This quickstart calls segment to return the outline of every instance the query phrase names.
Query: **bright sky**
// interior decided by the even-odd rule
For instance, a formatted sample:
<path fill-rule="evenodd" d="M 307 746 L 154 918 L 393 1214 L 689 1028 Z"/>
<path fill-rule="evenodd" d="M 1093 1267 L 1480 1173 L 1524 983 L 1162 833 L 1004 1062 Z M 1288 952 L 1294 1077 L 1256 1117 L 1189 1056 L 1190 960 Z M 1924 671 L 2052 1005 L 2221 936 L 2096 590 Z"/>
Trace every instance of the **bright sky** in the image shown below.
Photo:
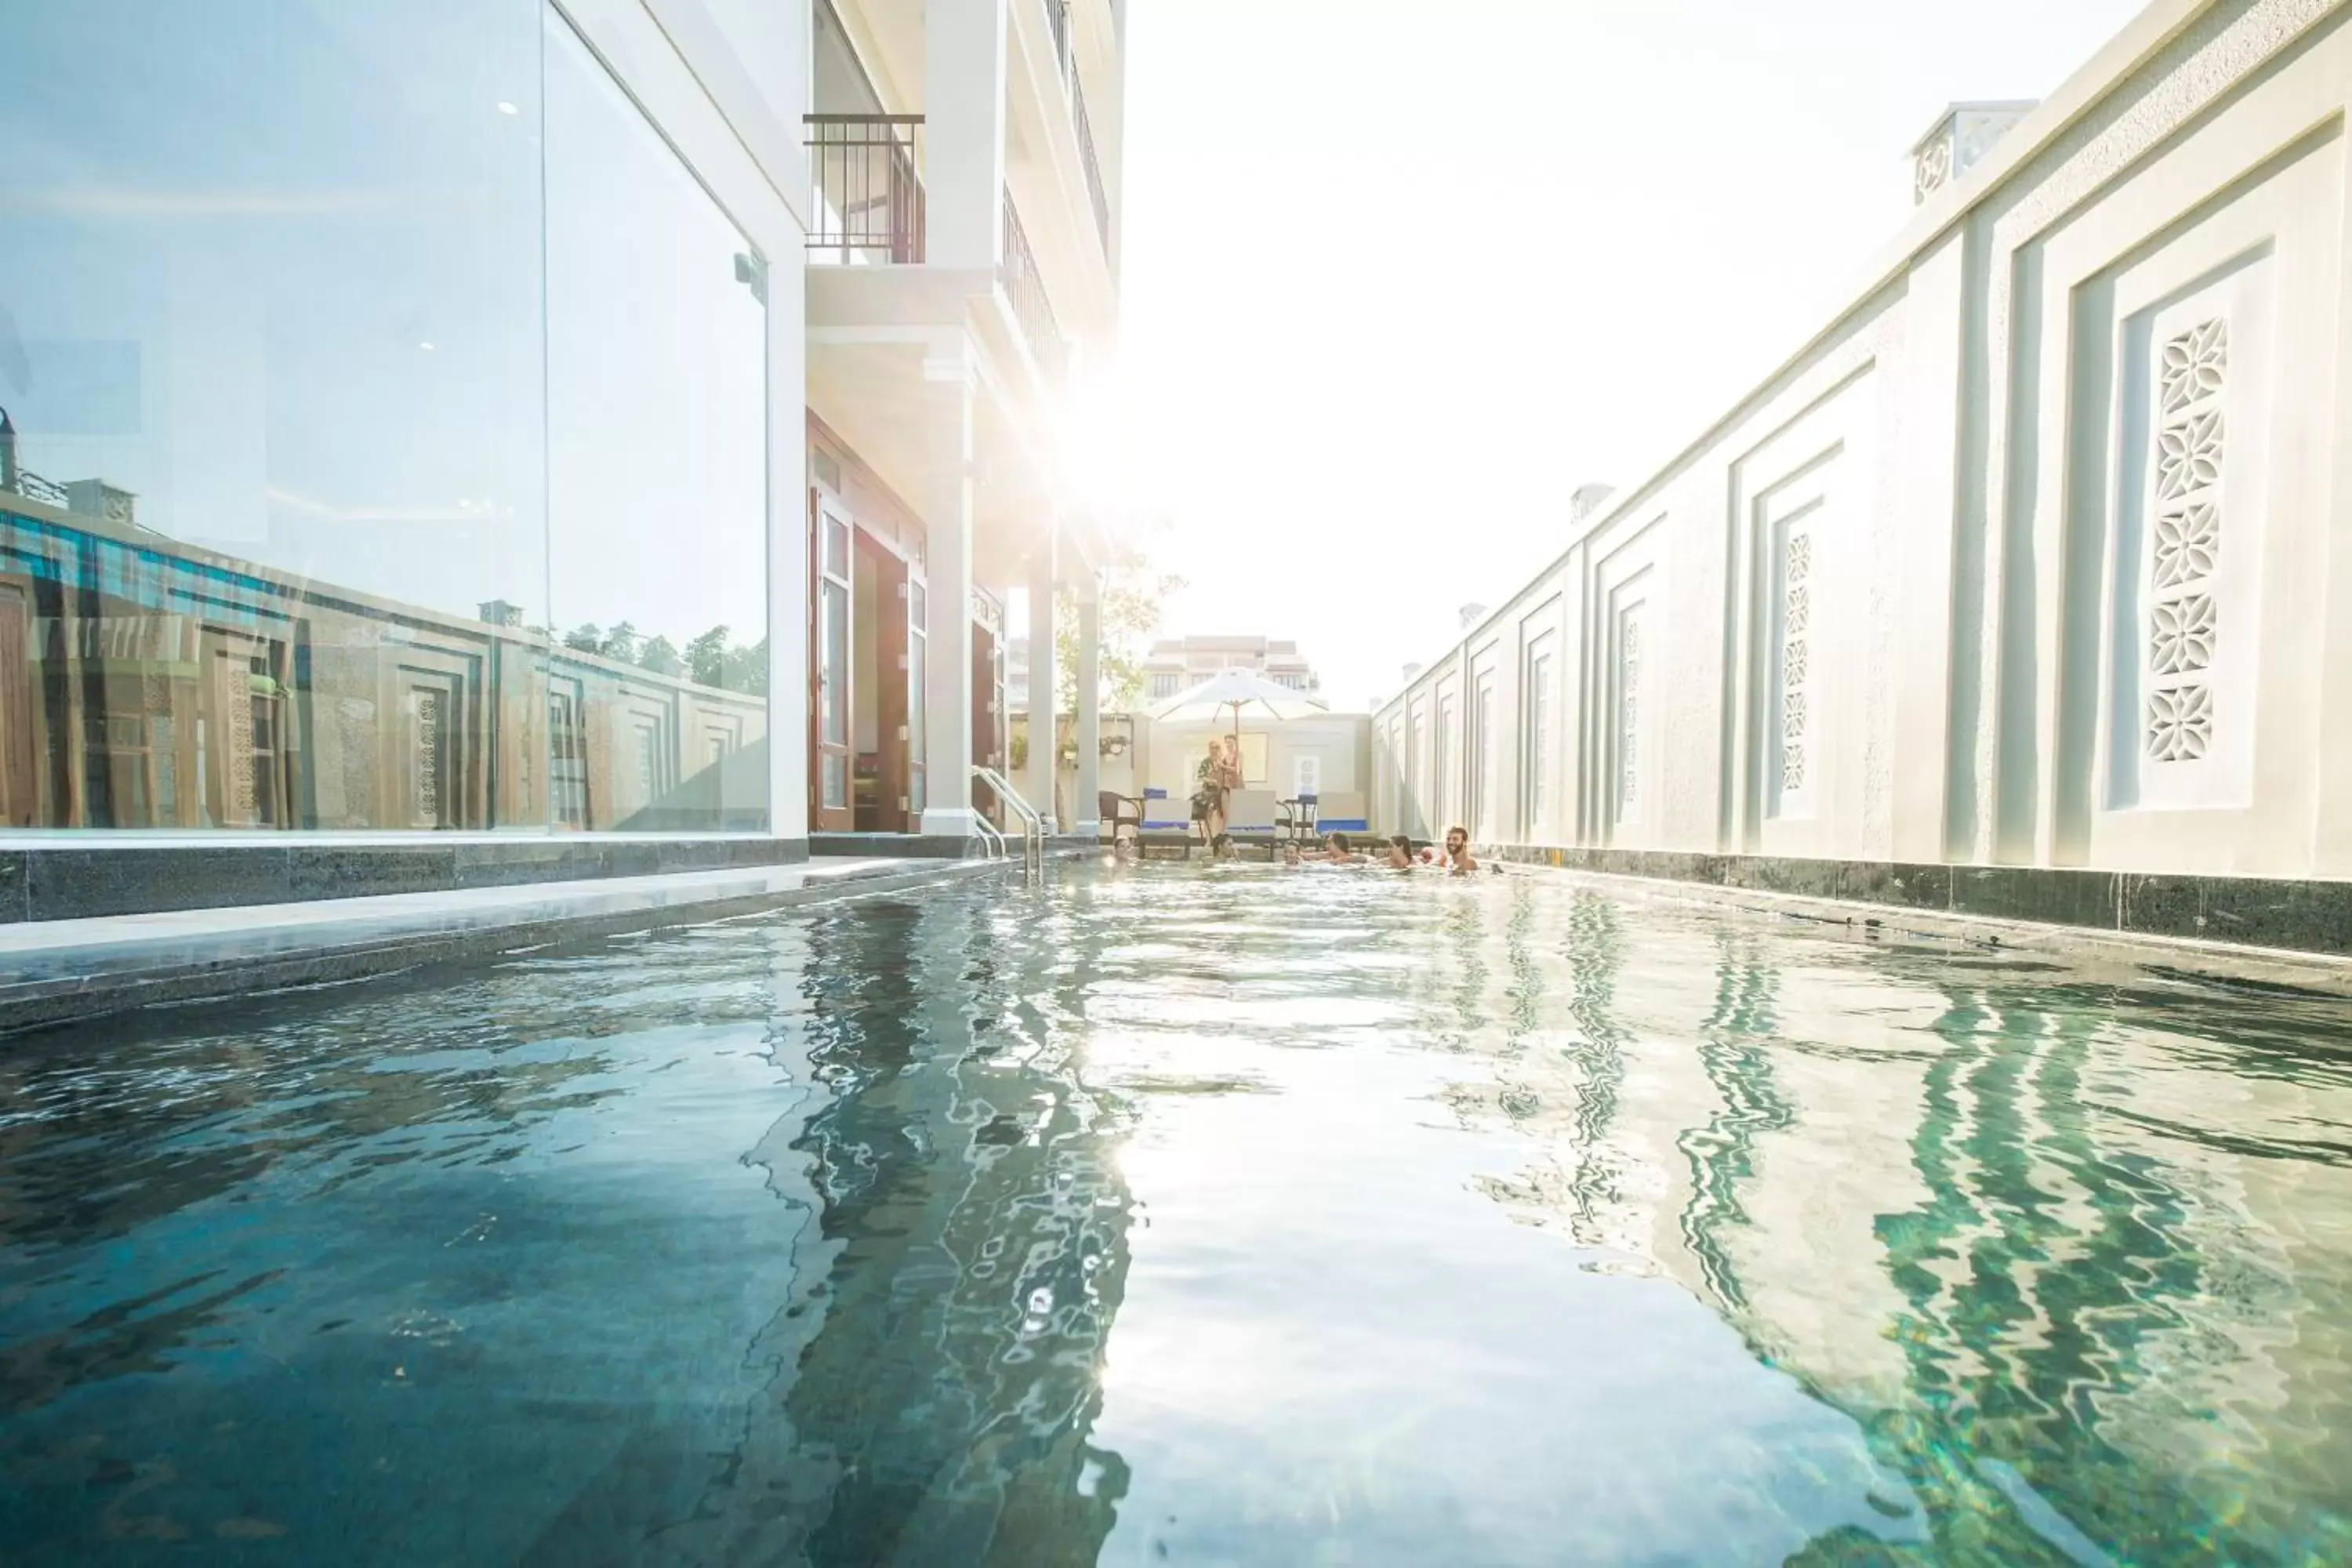
<path fill-rule="evenodd" d="M 1174 520 L 1158 552 L 1192 584 L 1168 610 L 1161 634 L 1237 632 L 1296 637 L 1321 670 L 1335 708 L 1393 693 L 1403 664 L 1444 650 L 1464 602 L 1497 603 L 1562 546 L 1569 494 L 1588 479 L 1626 487 L 1715 417 L 1820 325 L 1910 209 L 1906 151 L 1953 99 L 2042 98 L 2123 26 L 2141 0 L 1130 0 L 1121 367 L 1129 488 Z"/>

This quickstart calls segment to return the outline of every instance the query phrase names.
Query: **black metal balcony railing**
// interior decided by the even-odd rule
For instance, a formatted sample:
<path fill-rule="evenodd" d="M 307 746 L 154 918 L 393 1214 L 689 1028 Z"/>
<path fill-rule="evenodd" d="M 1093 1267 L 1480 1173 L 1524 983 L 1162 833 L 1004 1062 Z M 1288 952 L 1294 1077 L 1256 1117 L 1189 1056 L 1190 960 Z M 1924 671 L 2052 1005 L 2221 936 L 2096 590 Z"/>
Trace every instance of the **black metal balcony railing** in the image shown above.
<path fill-rule="evenodd" d="M 1109 251 L 1108 200 L 1101 175 L 1082 88 L 1074 74 L 1070 78 L 1073 121 L 1099 240 L 1107 257 Z"/>
<path fill-rule="evenodd" d="M 1003 196 L 1003 251 L 1001 277 L 1017 321 L 1034 360 L 1049 381 L 1059 383 L 1066 368 L 1065 345 L 1032 250 L 1009 192 Z"/>
<path fill-rule="evenodd" d="M 804 117 L 814 184 L 815 212 L 807 244 L 813 258 L 839 264 L 919 263 L 925 259 L 925 194 L 919 174 L 918 135 L 925 119 L 922 115 L 813 114 Z"/>
<path fill-rule="evenodd" d="M 1069 0 L 1043 0 L 1054 42 L 1057 74 L 1069 103 L 1073 126 L 1082 160 L 1083 171 L 1100 242 L 1108 257 L 1109 247 L 1108 199 L 1102 178 L 1073 45 L 1073 25 Z"/>
<path fill-rule="evenodd" d="M 1072 23 L 1069 0 L 1043 0 L 1053 37 L 1059 73 L 1062 80 L 1067 84 L 1074 80 L 1072 37 Z"/>

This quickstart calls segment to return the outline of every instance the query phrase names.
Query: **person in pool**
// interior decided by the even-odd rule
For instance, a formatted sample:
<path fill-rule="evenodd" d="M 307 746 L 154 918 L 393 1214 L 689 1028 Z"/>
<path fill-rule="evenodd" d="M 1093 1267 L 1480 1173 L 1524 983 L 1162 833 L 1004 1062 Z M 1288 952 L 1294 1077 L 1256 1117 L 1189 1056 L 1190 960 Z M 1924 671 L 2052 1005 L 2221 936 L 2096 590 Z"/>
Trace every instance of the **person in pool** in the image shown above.
<path fill-rule="evenodd" d="M 1412 868 L 1418 863 L 1410 837 L 1402 834 L 1391 836 L 1387 845 L 1384 863 L 1387 868 L 1407 870 Z"/>
<path fill-rule="evenodd" d="M 1478 862 L 1469 850 L 1467 831 L 1463 826 L 1455 825 L 1448 828 L 1445 837 L 1443 864 L 1450 875 L 1471 875 L 1479 869 Z"/>
<path fill-rule="evenodd" d="M 1335 831 L 1324 835 L 1319 859 L 1323 862 L 1339 865 L 1354 864 L 1357 858 L 1352 850 L 1349 839 L 1345 833 Z"/>

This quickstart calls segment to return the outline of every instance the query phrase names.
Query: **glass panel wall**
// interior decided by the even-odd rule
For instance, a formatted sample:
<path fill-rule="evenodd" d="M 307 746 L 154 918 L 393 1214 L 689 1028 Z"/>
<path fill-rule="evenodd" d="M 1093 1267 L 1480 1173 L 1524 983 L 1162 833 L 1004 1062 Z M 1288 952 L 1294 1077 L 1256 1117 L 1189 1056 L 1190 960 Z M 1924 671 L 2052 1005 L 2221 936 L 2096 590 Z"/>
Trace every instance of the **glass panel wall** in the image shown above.
<path fill-rule="evenodd" d="M 0 827 L 192 831 L 760 827 L 766 807 L 764 267 L 669 148 L 541 0 L 407 0 L 397 7 L 289 0 L 261 8 L 82 0 L 7 8 L 0 31 L 11 83 L 0 107 Z"/>
<path fill-rule="evenodd" d="M 8 412 L 0 480 L 0 789 L 8 826 L 124 828 L 481 828 L 544 821 L 541 675 L 520 621 L 544 598 L 538 7 L 510 0 L 416 0 L 393 8 L 292 0 L 267 6 L 159 5 L 140 0 L 79 0 L 10 7 L 1 26 L 11 85 L 0 98 L 0 403 Z"/>
<path fill-rule="evenodd" d="M 554 763 L 585 777 L 584 827 L 659 831 L 761 828 L 767 824 L 766 264 L 567 24 L 551 9 L 546 25 L 546 171 L 550 600 L 559 639 L 550 665 L 551 711 L 567 703 L 587 716 L 582 747 Z"/>

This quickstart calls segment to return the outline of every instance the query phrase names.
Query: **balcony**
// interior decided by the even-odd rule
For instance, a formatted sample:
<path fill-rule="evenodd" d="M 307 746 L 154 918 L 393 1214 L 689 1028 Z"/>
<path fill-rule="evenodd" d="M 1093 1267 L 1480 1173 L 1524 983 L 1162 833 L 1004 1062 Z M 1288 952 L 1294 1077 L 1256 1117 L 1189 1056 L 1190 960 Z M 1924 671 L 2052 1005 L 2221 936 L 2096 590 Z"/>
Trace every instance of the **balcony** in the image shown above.
<path fill-rule="evenodd" d="M 1110 247 L 1108 205 L 1087 113 L 1083 89 L 1073 73 L 1070 79 L 1073 121 L 1086 174 L 1087 189 L 1099 240 L 1108 258 Z"/>
<path fill-rule="evenodd" d="M 1069 104 L 1073 128 L 1080 154 L 1087 191 L 1099 240 L 1108 258 L 1109 250 L 1109 216 L 1107 197 L 1073 47 L 1073 25 L 1068 0 L 1043 0 L 1054 42 L 1056 72 Z"/>
<path fill-rule="evenodd" d="M 1066 367 L 1066 347 L 1033 252 L 1009 191 L 1003 200 L 1003 238 L 1001 279 L 1029 353 L 1046 382 L 1057 385 L 1063 381 Z"/>
<path fill-rule="evenodd" d="M 807 243 L 811 264 L 848 266 L 921 263 L 925 258 L 925 195 L 919 174 L 919 138 L 925 118 L 919 114 L 812 114 L 804 117 L 815 194 L 814 215 Z"/>

